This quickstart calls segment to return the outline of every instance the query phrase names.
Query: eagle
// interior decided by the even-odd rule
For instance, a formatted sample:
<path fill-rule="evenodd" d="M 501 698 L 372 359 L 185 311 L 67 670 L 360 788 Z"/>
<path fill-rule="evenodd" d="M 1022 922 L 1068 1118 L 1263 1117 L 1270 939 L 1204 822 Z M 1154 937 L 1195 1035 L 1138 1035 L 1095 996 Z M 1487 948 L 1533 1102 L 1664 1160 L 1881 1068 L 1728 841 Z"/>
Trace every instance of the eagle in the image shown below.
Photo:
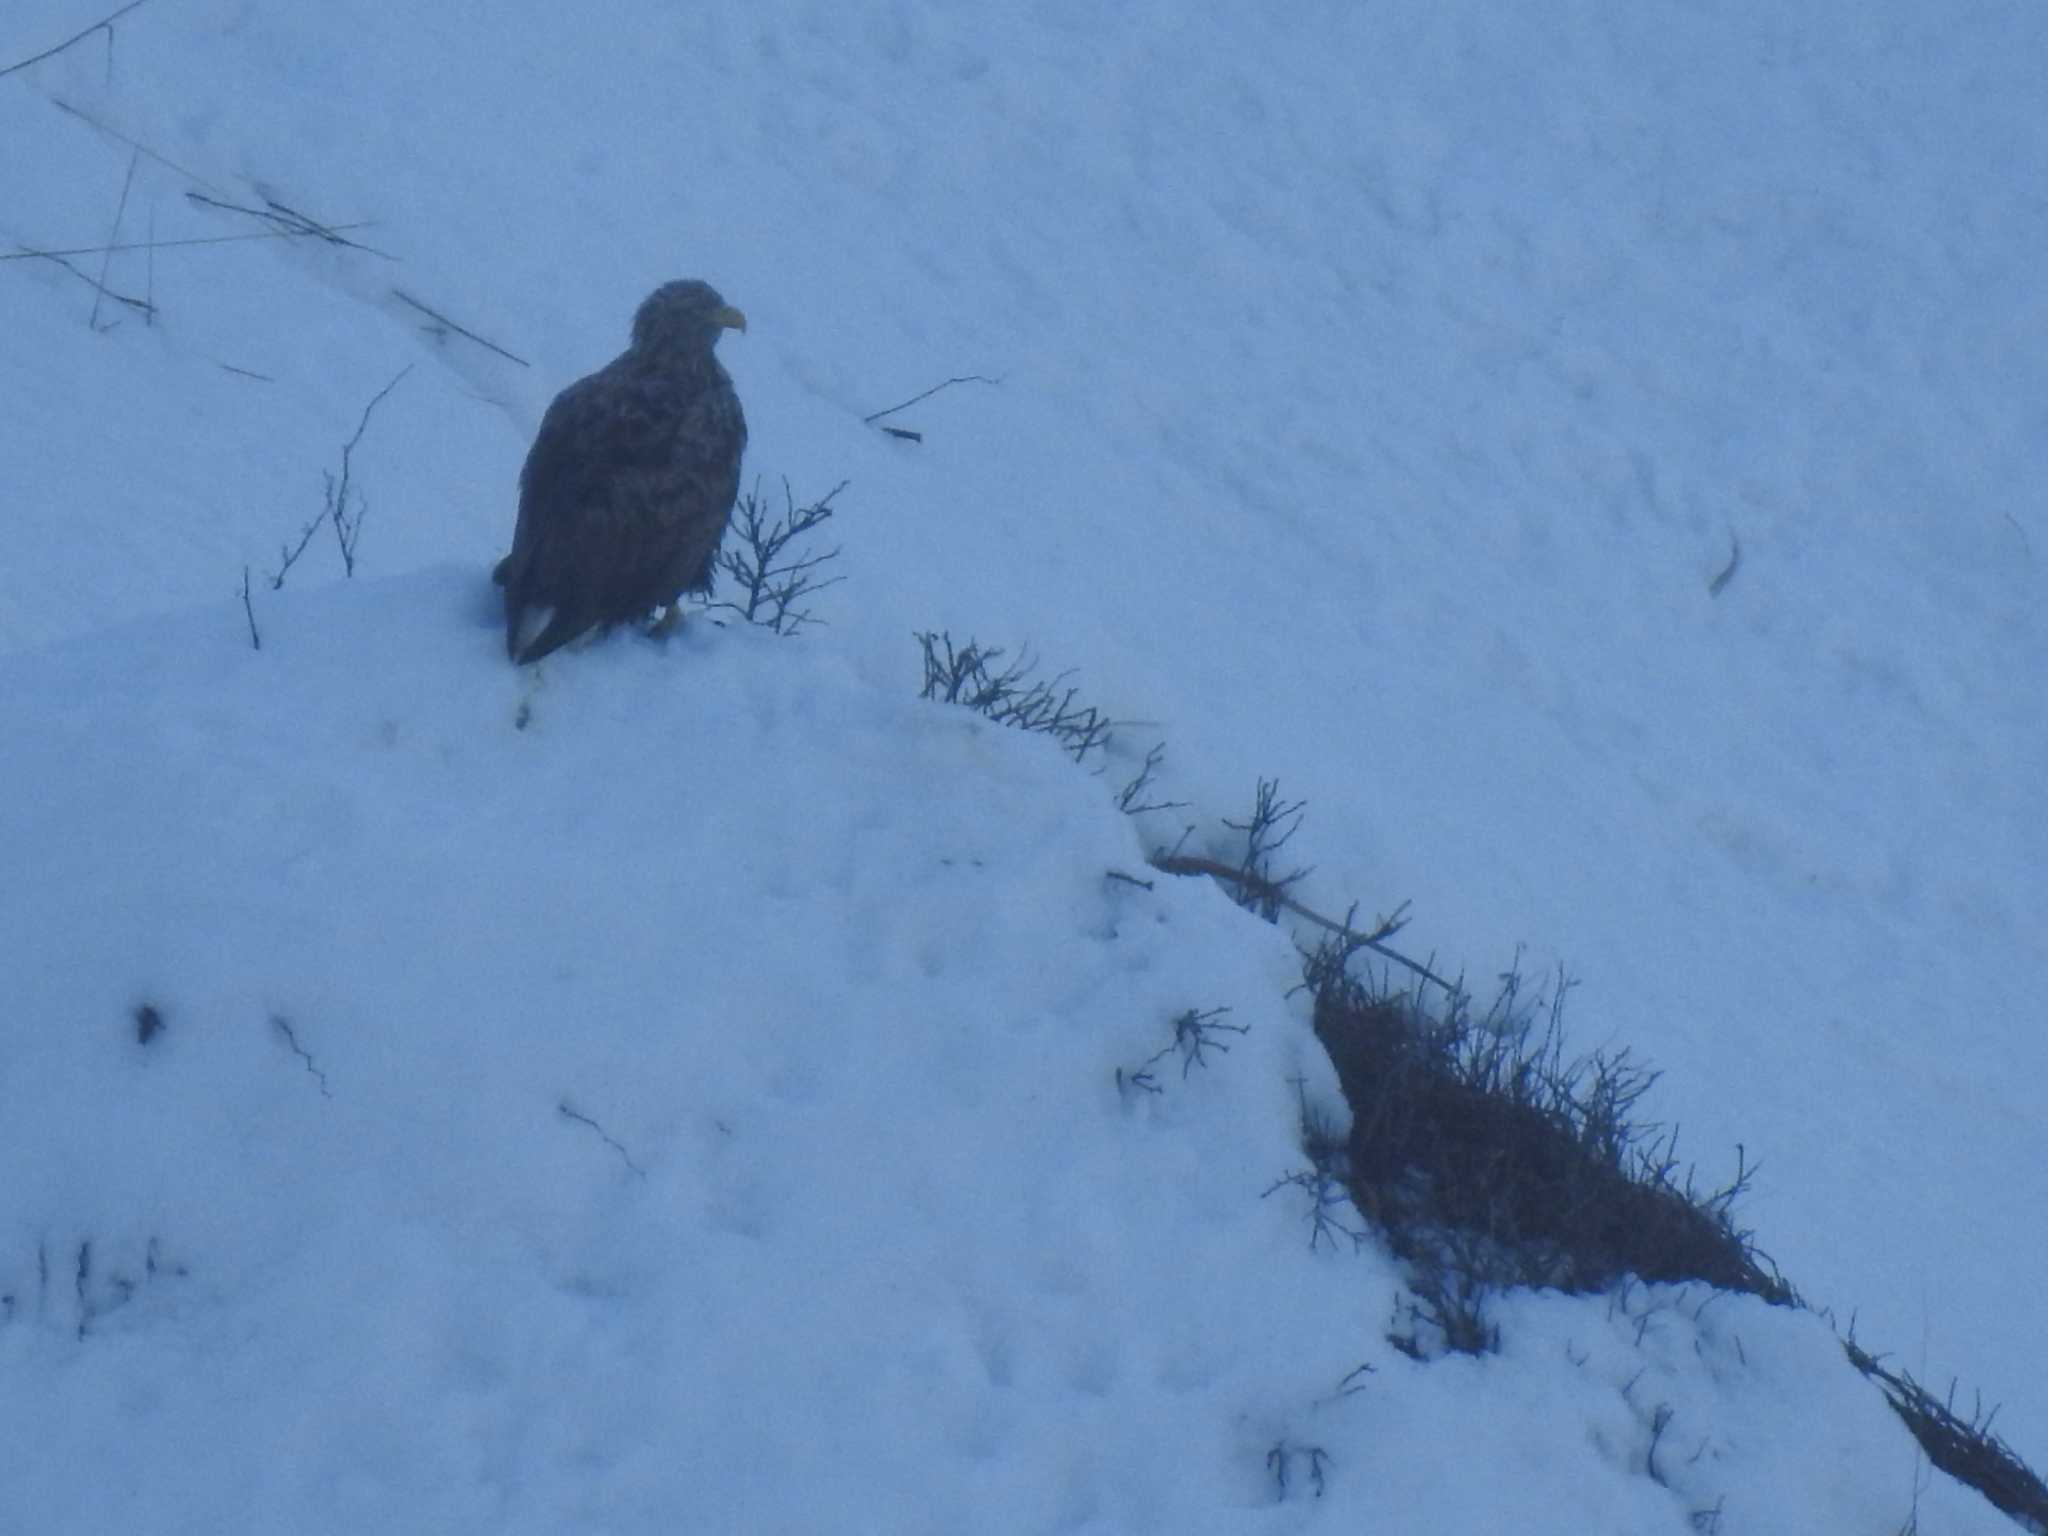
<path fill-rule="evenodd" d="M 684 279 L 659 286 L 638 306 L 626 351 L 604 367 L 561 390 L 546 412 L 521 472 L 519 506 L 512 548 L 493 573 L 503 590 L 508 654 L 516 665 L 537 661 L 578 636 L 666 609 L 656 630 L 673 628 L 682 594 L 709 591 L 716 554 L 736 499 L 748 429 L 730 377 L 713 352 L 723 329 L 746 330 L 745 317 L 705 281 Z"/>

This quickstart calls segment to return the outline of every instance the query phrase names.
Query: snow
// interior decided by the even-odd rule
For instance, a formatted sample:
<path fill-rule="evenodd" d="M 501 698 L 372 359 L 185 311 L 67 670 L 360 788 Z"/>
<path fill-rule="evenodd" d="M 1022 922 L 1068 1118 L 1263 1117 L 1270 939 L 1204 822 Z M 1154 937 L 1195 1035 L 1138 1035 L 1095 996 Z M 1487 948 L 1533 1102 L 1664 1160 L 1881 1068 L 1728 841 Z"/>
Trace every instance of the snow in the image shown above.
<path fill-rule="evenodd" d="M 455 618 L 481 602 L 476 573 L 441 571 L 315 595 L 281 611 L 261 653 L 190 620 L 157 666 L 117 668 L 136 635 L 10 669 L 10 687 L 92 697 L 7 768 L 38 792 L 8 842 L 34 851 L 40 823 L 73 861 L 78 901 L 9 903 L 37 1029 L 11 1043 L 10 1077 L 43 1103 L 9 1120 L 43 1165 L 10 1213 L 11 1364 L 43 1388 L 4 1399 L 14 1444 L 39 1435 L 52 1454 L 8 1495 L 89 1530 L 130 1510 L 72 1500 L 104 1434 L 108 1393 L 178 1406 L 192 1443 L 165 1445 L 221 1524 L 356 1530 L 404 1510 L 419 1529 L 542 1528 L 690 1509 L 707 1519 L 853 1496 L 932 1509 L 935 1529 L 998 1489 L 1142 1516 L 1158 1491 L 1121 1478 L 1123 1425 L 1172 1422 L 1176 1400 L 1199 1391 L 1209 1433 L 1223 1404 L 1305 1405 L 1364 1300 L 1306 1248 L 1298 1214 L 1256 1192 L 1294 1162 L 1294 1079 L 1327 1100 L 1335 1087 L 1285 993 L 1290 951 L 1203 884 L 1146 893 L 1104 875 L 1142 862 L 1133 831 L 1049 744 L 855 684 L 827 660 L 754 632 L 599 651 L 547 668 L 516 729 L 525 679 L 504 666 L 495 630 Z M 1113 1071 L 1171 1038 L 1171 1015 L 1194 1000 L 1257 1023 L 1228 1060 L 1154 1101 L 1122 1102 Z M 115 1023 L 153 999 L 164 1025 L 146 1048 Z M 1166 1260 L 1204 1278 L 1160 1312 Z M 405 700 L 366 695 L 360 677 L 409 672 Z M 1176 1498 L 1231 1498 L 1232 1462 Z M 676 688 L 678 664 L 720 677 L 715 688 Z M 594 780 L 591 745 L 608 740 L 618 759 Z M 50 783 L 34 763 L 93 765 Z"/>
<path fill-rule="evenodd" d="M 699 1525 L 1111 1530 L 1336 1527 L 1600 1530 L 1899 1529 L 2010 1526 L 1933 1473 L 1817 1317 L 1675 1291 L 1503 1298 L 1499 1356 L 1411 1363 L 1384 1340 L 1400 1277 L 1380 1252 L 1316 1253 L 1273 1180 L 1299 1164 L 1296 1090 L 1335 1094 L 1307 1029 L 1289 942 L 1200 883 L 1105 881 L 1190 823 L 1213 844 L 1265 774 L 1305 800 L 1311 905 L 1415 910 L 1403 943 L 1452 970 L 1569 966 L 1573 1039 L 1628 1047 L 1667 1070 L 1650 1102 L 1709 1180 L 1762 1163 L 1743 1215 L 1794 1283 L 1916 1374 L 2005 1405 L 1996 1426 L 2037 1468 L 2048 1461 L 2047 1335 L 2040 872 L 2048 863 L 2041 487 L 2048 479 L 2044 15 L 2030 6 L 1580 4 L 1522 15 L 1460 2 L 1205 15 L 1182 7 L 819 5 L 432 8 L 159 0 L 0 84 L 0 242 L 49 250 L 128 241 L 248 234 L 267 195 L 376 249 L 274 239 L 114 254 L 106 284 L 155 303 L 154 324 L 46 260 L 0 261 L 0 701 L 0 1067 L 1 1442 L 0 1529 L 652 1530 Z M 712 278 L 751 322 L 720 349 L 749 409 L 752 472 L 806 500 L 845 480 L 827 625 L 790 640 L 698 622 L 665 647 L 623 636 L 520 674 L 505 666 L 485 573 L 507 539 L 519 457 L 551 392 L 615 353 L 633 304 L 660 279 Z M 1127 727 L 1125 756 L 1094 778 L 1039 741 L 915 700 L 914 629 L 1035 648 Z M 371 398 L 410 364 L 351 459 L 368 517 L 353 581 L 323 540 L 269 589 Z M 1225 1007 L 1251 1030 L 1157 1099 L 1116 1092 L 1187 1007 Z M 96 20 L 72 0 L 16 0 L 0 27 L 0 68 Z M 1183 814 L 1124 819 L 1108 793 L 1154 739 Z M 971 374 L 890 420 L 924 439 L 887 439 L 862 417 Z"/>

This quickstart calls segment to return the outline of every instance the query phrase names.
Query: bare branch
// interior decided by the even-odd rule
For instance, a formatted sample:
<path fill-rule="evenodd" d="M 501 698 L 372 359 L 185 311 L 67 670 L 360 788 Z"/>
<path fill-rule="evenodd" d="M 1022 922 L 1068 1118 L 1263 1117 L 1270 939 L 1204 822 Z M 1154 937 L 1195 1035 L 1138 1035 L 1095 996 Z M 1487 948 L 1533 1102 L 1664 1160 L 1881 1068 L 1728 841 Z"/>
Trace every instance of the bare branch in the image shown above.
<path fill-rule="evenodd" d="M 627 1168 L 643 1180 L 647 1177 L 646 1170 L 636 1162 L 623 1145 L 609 1134 L 599 1122 L 575 1108 L 567 1099 L 558 1102 L 558 1114 L 563 1118 L 582 1125 L 595 1132 L 603 1142 L 614 1150 Z"/>
<path fill-rule="evenodd" d="M 884 417 L 891 415 L 923 400 L 951 386 L 968 383 L 979 383 L 994 386 L 1001 384 L 1001 379 L 975 375 L 967 375 L 950 378 L 897 405 L 886 408 L 862 418 L 864 424 L 874 424 Z M 894 429 L 886 429 L 900 436 L 905 434 Z"/>
<path fill-rule="evenodd" d="M 132 152 L 130 158 L 106 252 L 103 256 L 94 305 L 89 320 L 89 328 L 99 332 L 98 316 L 100 304 L 107 291 L 105 285 L 112 254 L 112 244 L 118 238 L 139 155 Z"/>
<path fill-rule="evenodd" d="M 324 471 L 325 489 L 323 509 L 304 527 L 295 546 L 281 549 L 281 566 L 269 579 L 272 590 L 281 589 L 288 571 L 302 555 L 322 523 L 333 524 L 346 575 L 353 576 L 355 552 L 366 507 L 359 491 L 352 486 L 352 453 L 362 440 L 373 410 L 412 369 L 408 364 L 367 403 L 354 435 L 342 446 L 340 479 Z M 352 521 L 349 508 L 352 496 L 357 510 Z"/>
<path fill-rule="evenodd" d="M 1450 993 L 1458 987 L 1426 966 L 1395 951 L 1384 942 L 1406 925 L 1406 903 L 1365 933 L 1317 913 L 1285 893 L 1276 882 L 1264 879 L 1242 868 L 1211 859 L 1190 855 L 1159 853 L 1147 861 L 1165 873 L 1183 876 L 1206 875 L 1248 890 L 1334 934 L 1350 947 L 1369 949 Z"/>
<path fill-rule="evenodd" d="M 353 450 L 361 443 L 371 415 L 377 406 L 412 369 L 409 363 L 367 403 L 355 433 L 342 449 L 341 474 L 338 487 L 329 476 L 330 513 L 346 575 L 352 577 L 355 563 L 355 550 L 367 508 L 359 492 L 355 493 L 358 510 L 352 523 L 348 516 L 348 501 L 351 491 L 351 463 Z"/>
<path fill-rule="evenodd" d="M 48 260 L 105 296 L 146 315 L 153 313 L 151 304 L 146 300 L 133 297 L 108 288 L 75 266 L 60 254 L 44 252 L 17 245 L 16 252 L 0 259 L 18 259 L 35 258 Z"/>
<path fill-rule="evenodd" d="M 144 159 L 160 165 L 198 186 L 210 186 L 205 178 L 98 119 L 89 112 L 61 98 L 52 96 L 48 98 L 52 106 L 78 119 L 100 133 L 139 152 Z"/>
<path fill-rule="evenodd" d="M 19 246 L 14 252 L 0 253 L 0 261 L 35 259 L 55 260 L 66 257 L 145 250 L 153 252 L 158 250 L 267 240 L 307 238 L 306 232 L 279 230 L 207 237 L 193 237 L 46 250 Z M 334 226 L 338 231 L 366 227 L 364 222 Z"/>
<path fill-rule="evenodd" d="M 271 1023 L 287 1046 L 301 1062 L 305 1072 L 315 1079 L 323 1098 L 333 1098 L 326 1074 L 318 1066 L 312 1055 L 302 1046 L 290 1021 L 282 1015 L 272 1015 Z"/>
<path fill-rule="evenodd" d="M 530 363 L 505 349 L 454 322 L 401 290 L 395 288 L 391 290 L 393 297 L 430 318 L 443 331 L 452 331 L 523 367 L 531 367 Z"/>
<path fill-rule="evenodd" d="M 1119 790 L 1116 803 L 1121 811 L 1132 816 L 1184 807 L 1188 802 L 1168 800 L 1155 800 L 1146 798 L 1153 787 L 1155 774 L 1165 756 L 1163 743 L 1156 743 L 1149 748 L 1137 774 Z"/>
<path fill-rule="evenodd" d="M 1231 1050 L 1229 1043 L 1219 1038 L 1222 1033 L 1249 1034 L 1250 1026 L 1222 1023 L 1222 1016 L 1230 1011 L 1226 1006 L 1207 1010 L 1187 1009 L 1172 1020 L 1173 1038 L 1144 1063 L 1143 1071 L 1176 1051 L 1181 1054 L 1184 1080 L 1195 1066 L 1209 1066 L 1204 1052 L 1211 1050 L 1226 1054 Z"/>
<path fill-rule="evenodd" d="M 314 534 L 331 513 L 331 475 L 329 502 L 303 529 L 296 545 L 288 548 L 281 545 L 281 565 L 270 577 L 271 590 L 280 590 L 289 571 L 303 553 Z"/>
<path fill-rule="evenodd" d="M 784 559 L 785 550 L 797 539 L 819 527 L 835 514 L 831 502 L 848 484 L 844 480 L 813 504 L 797 509 L 789 484 L 784 480 L 785 514 L 770 523 L 758 486 L 741 497 L 735 506 L 732 531 L 737 540 L 717 554 L 714 567 L 732 577 L 742 590 L 742 601 L 710 603 L 709 609 L 732 611 L 745 621 L 762 625 L 784 635 L 795 633 L 806 624 L 820 622 L 808 610 L 795 607 L 798 601 L 841 580 L 838 576 L 819 580 L 811 572 L 840 555 L 838 546 L 817 555 Z"/>
<path fill-rule="evenodd" d="M 270 226 L 269 234 L 286 238 L 311 238 L 365 252 L 387 260 L 398 260 L 389 253 L 342 236 L 342 230 L 366 227 L 368 220 L 335 225 L 325 224 L 293 209 L 265 194 L 263 208 L 253 208 L 188 189 L 184 196 L 191 202 L 201 206 L 258 219 Z"/>
<path fill-rule="evenodd" d="M 254 615 L 250 592 L 250 575 L 249 566 L 244 564 L 240 593 L 247 621 L 253 649 L 260 651 L 261 642 Z"/>
<path fill-rule="evenodd" d="M 1072 673 L 1062 673 L 1048 681 L 1031 679 L 1038 662 L 1028 652 L 1001 672 L 993 669 L 1006 653 L 1001 647 L 983 647 L 972 638 L 957 647 L 947 631 L 914 633 L 923 651 L 924 675 L 920 698 L 963 705 L 1002 725 L 1051 736 L 1080 763 L 1090 751 L 1108 748 L 1116 723 L 1094 706 L 1077 703 L 1078 689 L 1062 685 Z"/>
<path fill-rule="evenodd" d="M 1277 780 L 1257 780 L 1254 809 L 1247 823 L 1237 823 L 1225 818 L 1222 825 L 1245 835 L 1245 851 L 1239 867 L 1251 878 L 1242 884 L 1240 901 L 1267 921 L 1275 921 L 1281 906 L 1280 898 L 1311 871 L 1301 866 L 1283 876 L 1275 876 L 1271 867 L 1272 856 L 1287 844 L 1299 829 L 1306 802 L 1283 802 L 1279 797 Z"/>
<path fill-rule="evenodd" d="M 125 5 L 66 40 L 31 57 L 0 69 L 0 78 L 19 72 L 63 52 L 97 32 L 105 31 L 111 44 L 113 23 L 143 5 L 148 0 L 130 0 Z"/>

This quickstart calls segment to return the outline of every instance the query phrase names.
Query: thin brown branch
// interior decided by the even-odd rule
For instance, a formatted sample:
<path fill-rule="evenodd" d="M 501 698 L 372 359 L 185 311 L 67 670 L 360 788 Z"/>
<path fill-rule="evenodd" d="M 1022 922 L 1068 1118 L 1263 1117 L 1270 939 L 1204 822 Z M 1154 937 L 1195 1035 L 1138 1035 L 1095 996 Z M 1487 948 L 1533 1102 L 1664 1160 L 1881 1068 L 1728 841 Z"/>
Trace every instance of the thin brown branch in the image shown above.
<path fill-rule="evenodd" d="M 347 511 L 352 496 L 359 508 L 364 504 L 360 493 L 352 485 L 352 453 L 362 439 L 374 409 L 412 369 L 408 364 L 367 403 L 355 433 L 343 446 L 341 454 L 341 473 L 338 483 L 332 472 L 325 472 L 326 488 L 322 510 L 304 527 L 295 546 L 281 548 L 281 565 L 269 578 L 271 590 L 281 590 L 290 569 L 299 560 L 322 524 L 332 522 L 347 576 L 353 576 L 354 554 L 363 515 L 360 510 L 352 524 Z"/>
<path fill-rule="evenodd" d="M 253 649 L 260 651 L 261 643 L 251 600 L 249 566 L 244 564 L 240 594 L 246 617 Z"/>
<path fill-rule="evenodd" d="M 1378 924 L 1371 933 L 1362 933 L 1312 910 L 1288 895 L 1280 883 L 1267 880 L 1245 869 L 1203 857 L 1160 852 L 1147 861 L 1162 872 L 1182 876 L 1206 875 L 1253 891 L 1263 898 L 1317 925 L 1355 947 L 1369 949 L 1450 993 L 1458 990 L 1455 984 L 1388 946 L 1384 941 L 1404 925 L 1400 912 Z"/>
<path fill-rule="evenodd" d="M 84 283 L 118 302 L 146 315 L 153 313 L 153 307 L 148 301 L 120 293 L 105 286 L 64 258 L 62 254 L 39 251 L 17 246 L 17 251 L 0 259 L 17 259 L 34 258 L 48 260 Z"/>
<path fill-rule="evenodd" d="M 78 119 L 102 134 L 139 152 L 143 158 L 174 172 L 196 185 L 211 188 L 209 183 L 201 176 L 105 123 L 83 109 L 61 98 L 52 96 L 48 98 L 54 107 Z"/>
<path fill-rule="evenodd" d="M 155 250 L 264 240 L 306 238 L 306 232 L 282 230 L 207 237 L 194 237 L 47 250 L 22 247 L 13 252 L 0 253 L 0 261 L 32 259 L 52 259 L 99 254 L 109 251 L 118 253 L 139 250 Z M 334 226 L 340 230 L 368 227 L 364 222 Z"/>
<path fill-rule="evenodd" d="M 31 57 L 0 69 L 0 78 L 16 73 L 63 52 L 94 34 L 103 30 L 107 32 L 111 41 L 113 23 L 148 2 L 146 0 L 131 0 L 125 5 L 66 40 Z"/>
<path fill-rule="evenodd" d="M 407 364 L 366 405 L 355 434 L 344 447 L 344 456 L 358 445 L 366 429 L 371 414 L 375 408 L 410 372 L 413 365 Z"/>
<path fill-rule="evenodd" d="M 330 484 L 330 513 L 344 565 L 345 574 L 352 577 L 355 560 L 354 551 L 360 535 L 362 519 L 367 509 L 359 491 L 355 493 L 359 510 L 352 524 L 348 519 L 347 506 L 351 488 L 352 454 L 361 441 L 376 407 L 412 369 L 409 363 L 367 403 L 354 436 L 343 446 L 341 458 L 341 476 L 337 489 Z"/>
<path fill-rule="evenodd" d="M 357 221 L 333 225 L 322 223 L 266 195 L 262 209 L 235 203 L 204 193 L 188 190 L 185 195 L 189 202 L 224 212 L 234 213 L 261 220 L 272 227 L 272 232 L 280 236 L 295 238 L 312 238 L 358 250 L 392 261 L 398 260 L 395 256 L 361 242 L 345 238 L 340 231 L 366 227 L 369 221 Z"/>
<path fill-rule="evenodd" d="M 452 331 L 523 367 L 531 367 L 529 362 L 449 319 L 401 290 L 393 288 L 392 295 L 403 303 L 427 316 L 443 329 Z"/>
<path fill-rule="evenodd" d="M 273 591 L 282 589 L 289 571 L 305 551 L 318 529 L 331 513 L 331 507 L 324 505 L 322 511 L 304 527 L 296 545 L 288 548 L 281 545 L 281 565 L 269 578 L 270 586 Z"/>
<path fill-rule="evenodd" d="M 995 386 L 1001 383 L 1001 379 L 975 375 L 952 377 L 897 405 L 878 411 L 862 418 L 864 424 L 874 424 L 882 418 L 893 414 L 932 396 L 946 388 L 963 383 L 979 383 Z"/>
<path fill-rule="evenodd" d="M 90 328 L 96 331 L 100 329 L 98 322 L 100 303 L 107 293 L 106 281 L 111 262 L 113 243 L 118 237 L 132 185 L 139 154 L 132 152 L 130 158 L 107 248 L 103 255 L 101 270 L 96 284 L 97 292 L 89 323 Z"/>
<path fill-rule="evenodd" d="M 646 1170 L 637 1163 L 624 1146 L 617 1140 L 595 1119 L 577 1109 L 565 1099 L 558 1102 L 558 1114 L 565 1119 L 589 1128 L 618 1155 L 626 1167 L 637 1176 L 643 1179 L 647 1177 Z"/>

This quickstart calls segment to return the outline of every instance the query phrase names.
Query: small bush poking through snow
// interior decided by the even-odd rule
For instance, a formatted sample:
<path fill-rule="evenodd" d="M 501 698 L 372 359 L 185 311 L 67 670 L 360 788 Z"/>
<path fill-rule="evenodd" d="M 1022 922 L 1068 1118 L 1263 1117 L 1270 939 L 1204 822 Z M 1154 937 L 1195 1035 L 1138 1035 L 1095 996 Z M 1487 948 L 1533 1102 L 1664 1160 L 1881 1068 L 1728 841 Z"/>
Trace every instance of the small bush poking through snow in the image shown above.
<path fill-rule="evenodd" d="M 798 554 L 792 546 L 833 517 L 832 501 L 846 485 L 844 481 L 809 506 L 797 508 L 787 481 L 783 482 L 785 513 L 772 520 L 757 483 L 736 501 L 726 542 L 715 558 L 715 569 L 732 578 L 738 589 L 737 600 L 711 602 L 709 609 L 734 612 L 743 620 L 788 636 L 807 624 L 822 623 L 800 601 L 844 578 L 819 576 L 820 568 L 840 555 L 839 547 L 817 554 Z"/>
<path fill-rule="evenodd" d="M 1286 911 L 1328 935 L 1302 958 L 1316 1035 L 1333 1062 L 1353 1121 L 1347 1137 L 1319 1119 L 1303 1097 L 1300 1140 L 1310 1165 L 1276 1178 L 1263 1193 L 1305 1196 L 1312 1248 L 1364 1245 L 1370 1237 L 1352 1218 L 1361 1212 L 1409 1269 L 1408 1294 L 1398 1301 L 1385 1337 L 1411 1358 L 1497 1351 L 1501 1336 L 1487 1305 L 1503 1289 L 1520 1287 L 1589 1292 L 1647 1282 L 1694 1281 L 1797 1308 L 1802 1299 L 1731 1215 L 1756 1172 L 1741 1155 L 1732 1181 L 1703 1195 L 1679 1172 L 1675 1135 L 1631 1117 L 1657 1076 L 1621 1051 L 1566 1058 L 1561 1020 L 1569 980 L 1531 992 L 1517 963 L 1501 975 L 1493 1002 L 1476 1014 L 1467 989 L 1388 944 L 1406 923 L 1406 903 L 1366 929 L 1310 910 L 1291 893 L 1310 870 L 1275 871 L 1274 856 L 1298 831 L 1305 805 L 1281 799 L 1276 781 L 1260 780 L 1249 818 L 1225 823 L 1241 849 L 1228 859 L 1162 848 L 1148 858 L 1155 871 L 1218 879 L 1241 905 L 1274 923 Z M 2040 1536 L 2048 1536 L 2048 1488 L 1990 1428 L 1992 1414 L 1963 1419 L 1906 1375 L 1889 1371 L 1850 1338 L 1842 1341 L 1852 1364 L 1877 1383 L 1931 1462 Z M 1032 681 L 1029 657 L 998 672 L 1002 651 L 923 632 L 924 698 L 966 705 L 1001 723 L 1054 736 L 1078 760 L 1110 743 L 1110 721 L 1059 684 Z M 1156 1067 L 1178 1052 L 1184 1075 L 1227 1044 L 1221 1010 L 1188 1010 L 1173 1020 L 1174 1038 L 1139 1065 L 1115 1072 L 1120 1094 L 1164 1094 Z M 1328 1453 L 1278 1441 L 1266 1465 L 1283 1499 L 1297 1471 L 1320 1498 Z M 1153 747 L 1116 801 L 1129 814 L 1179 806 L 1153 799 L 1163 748 Z M 1652 1413 L 1648 1473 L 1660 1483 L 1655 1450 L 1671 1420 L 1668 1405 Z M 1386 963 L 1381 980 L 1354 976 L 1351 964 L 1363 954 Z M 1691 1512 L 1695 1529 L 1720 1529 L 1720 1503 Z M 1385 981 L 1397 964 L 1414 979 L 1407 991 Z"/>
<path fill-rule="evenodd" d="M 1090 751 L 1107 748 L 1113 723 L 1094 707 L 1077 703 L 1078 689 L 1062 686 L 1070 673 L 1062 673 L 1049 681 L 1031 680 L 1038 663 L 1027 654 L 999 672 L 996 667 L 1006 654 L 1002 648 L 984 647 L 971 638 L 957 647 L 947 631 L 917 633 L 925 666 L 920 698 L 964 705 L 1001 724 L 1052 737 L 1080 763 Z"/>
<path fill-rule="evenodd" d="M 1333 938 L 1306 958 L 1316 1031 L 1332 1059 L 1355 1119 L 1345 1151 L 1347 1182 L 1358 1205 L 1417 1272 L 1426 1319 L 1466 1344 L 1486 1337 L 1475 1316 L 1485 1292 L 1514 1284 L 1591 1292 L 1629 1275 L 1665 1283 L 1696 1280 L 1784 1304 L 1797 1298 L 1733 1223 L 1730 1209 L 1754 1172 L 1744 1165 L 1725 1188 L 1703 1195 L 1675 1177 L 1674 1139 L 1632 1121 L 1632 1110 L 1655 1077 L 1621 1053 L 1566 1059 L 1560 1022 L 1567 981 L 1532 996 L 1517 968 L 1503 974 L 1494 1001 L 1479 1013 L 1461 989 L 1433 1013 L 1415 992 L 1398 993 L 1358 980 L 1346 969 L 1353 947 Z"/>

